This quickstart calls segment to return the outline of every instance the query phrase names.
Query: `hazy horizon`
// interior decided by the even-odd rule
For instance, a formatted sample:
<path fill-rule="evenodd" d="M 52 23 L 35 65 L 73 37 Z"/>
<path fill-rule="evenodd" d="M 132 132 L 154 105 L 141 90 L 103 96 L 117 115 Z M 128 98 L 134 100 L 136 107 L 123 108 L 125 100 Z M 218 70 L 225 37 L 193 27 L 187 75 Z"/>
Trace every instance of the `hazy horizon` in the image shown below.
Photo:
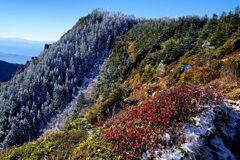
<path fill-rule="evenodd" d="M 234 11 L 235 7 L 239 5 L 239 1 L 237 0 L 220 1 L 214 0 L 210 1 L 206 0 L 199 1 L 183 0 L 175 0 L 165 1 L 153 0 L 147 2 L 143 0 L 135 0 L 129 1 L 125 0 L 119 1 L 104 0 L 100 1 L 96 0 L 67 0 L 54 0 L 50 1 L 44 0 L 40 1 L 22 0 L 24 1 L 13 0 L 9 1 L 0 1 L 0 17 L 1 21 L 0 30 L 0 37 L 13 38 L 19 38 L 37 41 L 56 41 L 68 30 L 76 23 L 78 19 L 90 13 L 97 8 L 101 8 L 112 11 L 118 11 L 138 17 L 155 18 L 168 16 L 169 17 L 177 17 L 187 15 L 201 15 L 207 14 L 210 16 L 214 13 L 221 14 L 223 10 L 227 12 Z"/>
<path fill-rule="evenodd" d="M 0 40 L 6 39 L 7 40 L 25 41 L 35 42 L 39 42 L 52 43 L 56 41 L 54 40 L 55 41 L 51 40 L 38 40 L 25 38 L 19 37 L 4 37 L 0 36 Z"/>
<path fill-rule="evenodd" d="M 0 60 L 2 60 L 11 63 L 25 64 L 27 60 L 30 60 L 31 58 L 32 57 L 37 56 L 43 51 L 45 43 L 53 43 L 53 41 L 39 41 L 33 40 L 35 41 L 18 38 L 6 38 L 0 37 Z"/>

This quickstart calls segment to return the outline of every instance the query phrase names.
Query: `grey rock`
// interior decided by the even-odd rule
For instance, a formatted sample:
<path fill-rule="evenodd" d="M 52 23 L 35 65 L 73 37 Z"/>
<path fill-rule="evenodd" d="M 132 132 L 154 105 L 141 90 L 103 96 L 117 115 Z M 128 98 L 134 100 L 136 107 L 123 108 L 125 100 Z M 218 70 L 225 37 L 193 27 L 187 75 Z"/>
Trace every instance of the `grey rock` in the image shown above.
<path fill-rule="evenodd" d="M 240 38 L 239 38 L 235 40 L 234 40 L 232 44 L 232 51 L 234 51 L 240 48 Z"/>
<path fill-rule="evenodd" d="M 165 68 L 165 64 L 161 63 L 160 62 L 156 70 L 156 73 L 159 73 L 164 72 Z"/>

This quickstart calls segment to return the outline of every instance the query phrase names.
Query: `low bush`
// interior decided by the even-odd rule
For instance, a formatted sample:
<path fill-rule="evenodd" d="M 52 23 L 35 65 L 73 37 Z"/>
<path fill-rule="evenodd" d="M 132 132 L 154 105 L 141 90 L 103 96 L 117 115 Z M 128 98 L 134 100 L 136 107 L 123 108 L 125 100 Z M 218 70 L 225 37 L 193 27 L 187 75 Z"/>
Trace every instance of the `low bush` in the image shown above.
<path fill-rule="evenodd" d="M 211 68 L 215 70 L 218 70 L 222 67 L 223 63 L 222 61 L 213 61 L 210 65 Z"/>
<path fill-rule="evenodd" d="M 124 157 L 120 154 L 116 153 L 112 151 L 112 144 L 108 142 L 103 138 L 104 134 L 104 129 L 100 127 L 95 131 L 82 143 L 76 148 L 74 150 L 71 159 L 75 159 L 94 160 L 98 160 L 103 159 L 110 160 L 122 160 L 123 158 Z"/>
<path fill-rule="evenodd" d="M 219 59 L 223 58 L 223 57 L 231 52 L 232 44 L 233 40 L 231 39 L 230 39 L 226 42 L 225 43 L 225 44 L 216 49 L 216 51 L 212 56 L 213 59 Z"/>
<path fill-rule="evenodd" d="M 207 66 L 203 66 L 205 67 L 192 68 L 188 69 L 185 73 L 182 74 L 180 78 L 179 83 L 183 84 L 187 84 L 196 85 L 206 84 L 215 79 L 220 77 L 220 72 L 217 70 Z M 212 67 L 221 67 L 219 66 L 215 66 L 215 64 L 214 63 Z"/>
<path fill-rule="evenodd" d="M 45 135 L 44 137 L 40 138 L 36 141 L 27 143 L 19 147 L 13 147 L 0 152 L 0 159 L 3 160 L 8 159 L 12 160 L 25 159 L 38 160 L 47 159 L 51 160 L 56 159 L 62 160 L 67 159 L 71 159 L 71 154 L 72 156 L 73 149 L 77 147 L 79 143 L 80 143 L 87 139 L 87 131 L 83 130 L 83 125 L 84 127 L 85 123 L 83 119 L 77 119 L 69 123 L 60 131 L 56 133 L 53 133 L 49 135 Z"/>
<path fill-rule="evenodd" d="M 237 56 L 230 58 L 225 61 L 224 61 L 222 69 L 224 73 L 224 74 L 229 75 L 234 75 L 238 77 L 240 77 L 240 56 Z"/>
<path fill-rule="evenodd" d="M 68 159 L 69 159 L 72 153 L 72 150 L 77 147 L 77 145 L 86 139 L 87 135 L 86 131 L 73 129 L 72 130 L 66 131 L 61 131 L 48 136 L 46 138 L 42 138 L 38 140 L 35 142 L 28 143 L 16 149 L 5 155 L 1 155 L 0 158 L 3 159 L 9 159 L 13 160 L 22 159 L 31 159 L 35 160 L 50 159 L 48 160 L 57 159 L 61 160 Z"/>
<path fill-rule="evenodd" d="M 206 85 L 213 88 L 219 93 L 224 96 L 228 99 L 236 100 L 240 99 L 240 78 L 239 78 L 235 76 L 227 76 L 220 78 L 213 81 Z"/>
<path fill-rule="evenodd" d="M 93 124 L 98 123 L 102 124 L 102 122 L 106 120 L 106 119 L 110 117 L 114 114 L 121 108 L 121 104 L 124 98 L 127 94 L 127 91 L 120 87 L 115 88 L 113 91 L 105 101 L 99 104 L 97 104 L 95 105 L 95 109 L 87 114 L 86 118 L 89 123 Z"/>
<path fill-rule="evenodd" d="M 166 133 L 173 134 L 174 130 L 180 126 L 180 124 L 186 123 L 198 110 L 198 105 L 211 104 L 218 104 L 223 102 L 223 97 L 208 88 L 199 88 L 187 86 L 179 86 L 166 90 L 162 91 L 154 98 L 148 102 L 142 105 L 135 106 L 127 111 L 120 114 L 116 117 L 112 123 L 112 127 L 108 129 L 105 135 L 105 139 L 113 144 L 113 150 L 123 154 L 127 160 L 128 159 L 141 158 L 141 154 L 147 150 L 151 150 L 158 144 L 165 144 L 165 143 L 160 136 Z M 177 144 L 177 138 L 176 141 L 171 143 Z"/>

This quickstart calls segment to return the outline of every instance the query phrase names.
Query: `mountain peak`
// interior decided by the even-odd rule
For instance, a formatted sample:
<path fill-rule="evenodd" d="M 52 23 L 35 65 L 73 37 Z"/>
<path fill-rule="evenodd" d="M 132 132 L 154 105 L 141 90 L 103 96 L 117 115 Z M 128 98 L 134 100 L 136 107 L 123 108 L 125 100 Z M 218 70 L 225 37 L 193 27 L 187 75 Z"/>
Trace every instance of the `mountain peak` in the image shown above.
<path fill-rule="evenodd" d="M 118 11 L 110 11 L 102 8 L 98 8 L 94 10 L 93 10 L 91 14 L 92 15 L 93 14 L 94 15 L 95 14 L 103 16 L 117 16 L 130 17 L 134 18 L 136 17 L 132 15 L 128 15 Z"/>
<path fill-rule="evenodd" d="M 110 26 L 111 25 L 113 25 L 121 23 L 123 21 L 125 21 L 126 25 L 130 25 L 129 27 L 132 25 L 130 24 L 135 24 L 139 21 L 135 16 L 129 15 L 124 14 L 120 12 L 109 11 L 101 8 L 100 8 L 93 10 L 91 13 L 86 16 L 80 18 L 75 25 L 62 36 L 61 39 L 65 39 L 65 41 L 67 36 L 69 39 L 68 35 L 69 35 L 76 38 L 79 34 L 76 33 L 81 32 L 81 29 L 88 26 L 90 27 L 93 26 L 98 23 L 98 24 L 101 23 L 103 24 L 99 26 L 101 26 L 106 24 Z M 82 33 L 85 34 L 87 33 Z M 102 23 L 103 22 L 105 23 Z"/>
<path fill-rule="evenodd" d="M 75 26 L 62 36 L 60 40 L 46 47 L 40 56 L 32 58 L 31 62 L 28 62 L 22 71 L 14 76 L 8 83 L 6 87 L 0 88 L 0 95 L 0 115 L 5 112 L 12 112 L 6 115 L 8 117 L 0 117 L 0 122 L 5 119 L 7 123 L 0 123 L 0 148 L 5 148 L 15 144 L 19 144 L 36 137 L 46 126 L 51 120 L 60 110 L 64 110 L 74 98 L 86 88 L 98 75 L 100 68 L 104 61 L 111 53 L 115 45 L 115 41 L 117 37 L 122 35 L 134 26 L 137 22 L 134 18 L 128 17 L 124 17 L 119 14 L 106 11 L 101 9 L 97 9 L 91 14 L 80 19 Z M 31 124 L 27 130 L 34 132 L 30 132 L 18 134 L 17 130 L 25 130 L 24 127 L 27 123 Z M 30 109 L 34 109 L 35 118 L 30 118 Z M 25 110 L 28 110 L 25 116 L 21 116 Z M 17 105 L 12 106 L 12 99 Z M 25 91 L 30 91 L 22 93 L 22 88 L 25 88 Z M 10 99 L 6 97 L 13 97 Z M 26 98 L 28 97 L 35 97 L 33 98 Z M 17 129 L 16 126 L 20 127 Z M 20 96 L 21 98 L 16 98 Z"/>

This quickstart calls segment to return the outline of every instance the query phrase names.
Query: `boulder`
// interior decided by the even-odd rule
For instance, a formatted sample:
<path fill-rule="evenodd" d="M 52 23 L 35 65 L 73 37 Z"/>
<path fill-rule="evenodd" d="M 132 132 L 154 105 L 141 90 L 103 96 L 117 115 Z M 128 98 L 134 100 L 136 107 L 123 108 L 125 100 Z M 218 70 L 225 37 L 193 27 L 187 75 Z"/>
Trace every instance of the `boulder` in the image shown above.
<path fill-rule="evenodd" d="M 232 44 L 232 51 L 234 51 L 240 48 L 240 38 L 239 38 L 235 40 L 234 40 Z"/>
<path fill-rule="evenodd" d="M 49 49 L 51 45 L 52 44 L 45 44 L 44 49 Z"/>
<path fill-rule="evenodd" d="M 160 73 L 164 71 L 165 67 L 166 66 L 162 63 L 159 63 L 159 64 L 156 70 L 156 73 Z"/>
<path fill-rule="evenodd" d="M 94 129 L 94 126 L 92 124 L 88 124 L 83 127 L 85 130 L 89 130 Z"/>
<path fill-rule="evenodd" d="M 151 51 L 152 53 L 160 50 L 161 48 L 160 44 L 158 43 L 156 43 L 152 46 Z"/>
<path fill-rule="evenodd" d="M 202 45 L 202 51 L 205 52 L 209 50 L 213 50 L 214 48 L 215 47 L 210 45 L 212 44 L 208 41 L 205 41 Z"/>
<path fill-rule="evenodd" d="M 186 72 L 188 69 L 192 67 L 191 65 L 187 64 L 183 64 L 182 68 L 181 69 L 182 72 Z"/>
<path fill-rule="evenodd" d="M 126 100 L 125 99 L 124 104 L 131 105 L 137 105 L 138 103 L 141 99 L 128 99 L 130 100 Z"/>
<path fill-rule="evenodd" d="M 133 91 L 133 89 L 128 88 L 124 88 L 124 91 L 128 94 L 126 95 L 130 95 Z"/>
<path fill-rule="evenodd" d="M 154 93 L 155 90 L 159 88 L 158 86 L 153 86 L 155 87 L 151 87 L 147 89 L 147 95 L 150 96 Z"/>

